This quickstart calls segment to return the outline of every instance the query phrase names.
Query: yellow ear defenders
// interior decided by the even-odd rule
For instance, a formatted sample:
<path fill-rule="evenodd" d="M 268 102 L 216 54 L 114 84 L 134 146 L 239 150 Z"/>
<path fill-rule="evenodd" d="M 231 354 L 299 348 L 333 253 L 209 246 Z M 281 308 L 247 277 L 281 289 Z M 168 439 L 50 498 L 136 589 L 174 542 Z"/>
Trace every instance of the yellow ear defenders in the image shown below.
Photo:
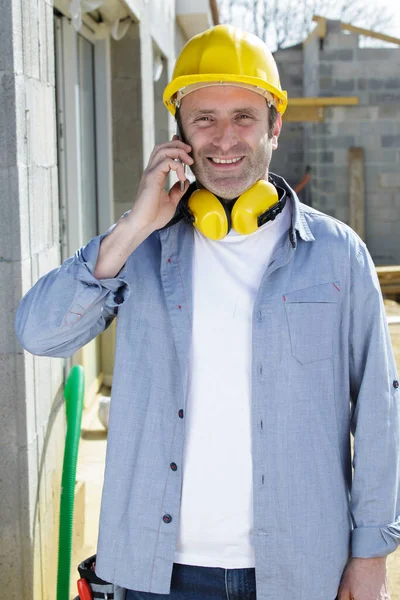
<path fill-rule="evenodd" d="M 222 240 L 232 228 L 240 234 L 245 235 L 252 233 L 269 220 L 273 220 L 282 210 L 286 201 L 286 193 L 279 199 L 277 189 L 270 181 L 260 180 L 236 199 L 231 211 L 222 199 L 220 199 L 208 190 L 202 189 L 195 190 L 190 196 L 187 202 L 187 206 L 192 224 L 204 235 L 213 240 Z"/>

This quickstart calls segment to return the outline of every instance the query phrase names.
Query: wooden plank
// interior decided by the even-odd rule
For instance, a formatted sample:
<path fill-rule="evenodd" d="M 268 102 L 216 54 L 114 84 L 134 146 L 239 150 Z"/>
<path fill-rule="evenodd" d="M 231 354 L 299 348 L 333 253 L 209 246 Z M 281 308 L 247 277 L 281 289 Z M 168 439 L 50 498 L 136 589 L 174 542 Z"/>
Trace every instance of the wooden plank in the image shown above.
<path fill-rule="evenodd" d="M 316 106 L 298 106 L 289 104 L 283 116 L 283 120 L 289 122 L 322 122 L 324 119 L 323 108 Z"/>
<path fill-rule="evenodd" d="M 383 284 L 381 285 L 382 293 L 387 296 L 388 295 L 396 295 L 400 294 L 400 281 L 399 283 L 387 284 Z"/>
<path fill-rule="evenodd" d="M 380 282 L 384 283 L 399 282 L 400 285 L 400 266 L 396 265 L 394 266 L 382 266 L 376 267 L 377 272 Z"/>
<path fill-rule="evenodd" d="M 210 2 L 209 3 L 214 26 L 220 24 L 220 18 L 218 5 L 217 0 L 210 0 Z"/>
<path fill-rule="evenodd" d="M 381 33 L 375 31 L 357 27 L 349 23 L 340 22 L 341 29 L 360 35 L 377 39 L 394 44 L 400 45 L 400 39 L 398 38 Z M 320 37 L 324 38 L 326 34 L 326 18 L 318 15 L 314 15 L 312 20 L 317 23 L 317 27 L 319 36 Z"/>
<path fill-rule="evenodd" d="M 376 267 L 377 271 L 381 277 L 386 278 L 392 279 L 393 278 L 399 278 L 400 280 L 400 266 L 398 265 L 390 265 L 386 266 L 378 266 Z"/>
<path fill-rule="evenodd" d="M 350 225 L 363 240 L 365 235 L 365 195 L 364 172 L 364 149 L 360 147 L 351 147 L 348 152 L 349 180 L 349 199 Z"/>
<path fill-rule="evenodd" d="M 390 316 L 390 314 L 387 318 L 388 325 L 394 325 L 400 324 L 400 315 L 394 315 Z"/>
<path fill-rule="evenodd" d="M 318 37 L 321 39 L 325 38 L 326 34 L 327 28 L 326 18 L 318 17 L 318 20 L 313 17 L 313 21 L 316 21 L 317 23 L 316 27 L 314 28 L 308 36 L 303 42 L 303 46 L 306 45 L 312 40 L 316 37 Z"/>
<path fill-rule="evenodd" d="M 386 265 L 384 266 L 378 266 L 376 267 L 379 274 L 383 276 L 395 276 L 400 278 L 400 266 L 398 265 Z"/>
<path fill-rule="evenodd" d="M 312 106 L 320 106 L 347 105 L 359 105 L 359 99 L 357 96 L 343 97 L 340 96 L 336 97 L 289 97 L 289 107 L 296 106 L 296 107 L 301 106 L 305 107 Z"/>
<path fill-rule="evenodd" d="M 377 266 L 376 269 L 382 293 L 385 297 L 390 298 L 390 297 L 397 300 L 400 295 L 400 265 L 392 265 L 388 266 Z"/>
<path fill-rule="evenodd" d="M 289 98 L 289 103 L 283 118 L 286 122 L 322 122 L 324 119 L 323 106 L 348 105 L 355 105 L 359 103 L 358 97 L 353 96 L 351 97 L 299 97 Z"/>
<path fill-rule="evenodd" d="M 341 23 L 341 27 L 342 29 L 350 32 L 380 40 L 394 44 L 400 45 L 400 39 L 392 36 L 369 30 L 357 27 L 350 24 L 345 23 Z"/>

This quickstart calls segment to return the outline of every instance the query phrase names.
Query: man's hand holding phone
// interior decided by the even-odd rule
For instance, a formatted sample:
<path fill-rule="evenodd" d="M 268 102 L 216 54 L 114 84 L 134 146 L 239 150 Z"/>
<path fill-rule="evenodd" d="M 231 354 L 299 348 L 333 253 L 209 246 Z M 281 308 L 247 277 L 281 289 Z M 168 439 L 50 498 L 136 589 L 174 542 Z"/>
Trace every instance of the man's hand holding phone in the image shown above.
<path fill-rule="evenodd" d="M 181 141 L 176 134 L 172 140 L 155 147 L 140 181 L 138 193 L 131 210 L 124 218 L 119 220 L 114 229 L 102 241 L 97 262 L 93 275 L 99 279 L 115 277 L 125 263 L 130 254 L 154 231 L 163 227 L 171 220 L 175 213 L 177 205 L 189 186 L 189 182 L 186 178 L 185 169 L 186 165 L 192 165 L 194 161 L 189 154 L 191 146 Z M 164 189 L 168 176 L 172 170 L 176 173 L 178 180 L 168 192 Z"/>
<path fill-rule="evenodd" d="M 185 167 L 193 164 L 193 160 L 189 154 L 191 147 L 183 142 L 175 135 L 171 141 L 155 147 L 152 153 L 139 185 L 139 191 L 131 212 L 127 217 L 135 226 L 152 233 L 155 229 L 160 229 L 168 223 L 175 213 L 176 208 L 181 198 L 189 186 L 189 182 L 186 178 Z M 170 171 L 175 171 L 179 181 L 175 183 L 168 193 L 164 188 Z"/>

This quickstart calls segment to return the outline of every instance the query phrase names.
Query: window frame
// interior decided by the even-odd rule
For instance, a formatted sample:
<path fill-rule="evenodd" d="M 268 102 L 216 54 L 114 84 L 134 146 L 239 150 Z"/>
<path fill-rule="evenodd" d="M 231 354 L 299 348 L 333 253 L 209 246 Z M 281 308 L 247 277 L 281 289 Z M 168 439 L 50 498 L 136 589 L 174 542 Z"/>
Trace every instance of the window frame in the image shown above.
<path fill-rule="evenodd" d="M 103 24 L 97 25 L 93 20 L 93 28 L 84 23 L 77 33 L 73 27 L 71 20 L 64 15 L 59 16 L 55 15 L 55 32 L 57 48 L 56 57 L 56 75 L 59 80 L 57 87 L 57 138 L 59 169 L 60 244 L 62 261 L 69 257 L 80 247 L 89 241 L 83 238 L 83 201 L 81 187 L 80 134 L 79 96 L 78 89 L 78 35 L 81 35 L 93 45 L 94 55 L 94 96 L 97 208 L 99 233 L 108 230 L 114 219 L 112 142 L 110 42 L 108 28 Z"/>

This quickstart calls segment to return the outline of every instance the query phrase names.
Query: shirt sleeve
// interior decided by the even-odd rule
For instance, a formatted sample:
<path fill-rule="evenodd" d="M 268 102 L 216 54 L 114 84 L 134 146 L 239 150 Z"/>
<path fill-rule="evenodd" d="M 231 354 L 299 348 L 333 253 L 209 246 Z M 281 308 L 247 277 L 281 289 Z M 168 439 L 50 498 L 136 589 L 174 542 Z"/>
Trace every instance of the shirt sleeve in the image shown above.
<path fill-rule="evenodd" d="M 115 278 L 98 280 L 93 275 L 98 256 L 101 240 L 112 230 L 114 225 L 105 234 L 94 238 L 59 267 L 42 277 L 21 300 L 16 313 L 15 328 L 18 339 L 24 348 L 33 354 L 54 357 L 68 357 L 108 327 L 118 312 L 118 306 L 124 302 L 129 294 L 129 286 L 126 281 L 126 270 L 124 266 Z"/>
<path fill-rule="evenodd" d="M 352 534 L 352 556 L 366 558 L 381 557 L 395 551 L 400 541 L 400 398 L 398 378 L 381 291 L 374 264 L 364 244 L 359 248 L 352 270 L 350 341 L 350 374 L 352 417 L 351 425 L 354 438 L 353 479 L 351 497 L 351 508 L 354 526 Z"/>

